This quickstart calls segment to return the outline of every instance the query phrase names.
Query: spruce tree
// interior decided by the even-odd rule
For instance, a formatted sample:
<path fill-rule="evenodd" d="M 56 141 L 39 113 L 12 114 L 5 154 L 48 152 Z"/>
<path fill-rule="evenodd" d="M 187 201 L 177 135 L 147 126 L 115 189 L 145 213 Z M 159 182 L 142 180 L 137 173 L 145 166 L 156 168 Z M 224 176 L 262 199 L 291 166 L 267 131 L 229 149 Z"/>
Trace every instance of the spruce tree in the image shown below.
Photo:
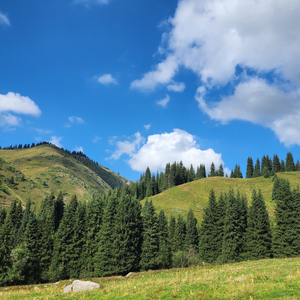
<path fill-rule="evenodd" d="M 174 244 L 175 251 L 183 251 L 185 250 L 185 246 L 186 228 L 186 224 L 182 216 L 180 215 L 179 214 L 178 219 L 175 227 Z"/>
<path fill-rule="evenodd" d="M 196 177 L 195 171 L 192 164 L 191 164 L 189 172 L 189 181 L 194 181 Z"/>
<path fill-rule="evenodd" d="M 218 176 L 223 177 L 224 177 L 224 169 L 222 164 L 220 164 L 218 172 Z"/>
<path fill-rule="evenodd" d="M 170 267 L 172 262 L 172 256 L 170 242 L 169 243 L 168 221 L 165 215 L 163 210 L 161 210 L 158 216 L 158 224 L 159 244 L 159 267 L 164 269 Z"/>
<path fill-rule="evenodd" d="M 226 214 L 224 222 L 224 231 L 222 249 L 222 259 L 224 263 L 233 262 L 240 260 L 241 248 L 243 244 L 243 239 L 240 221 L 240 204 L 235 197 L 233 190 L 230 190 L 228 194 L 227 203 Z"/>
<path fill-rule="evenodd" d="M 253 166 L 253 161 L 251 157 L 248 157 L 247 162 L 246 177 L 247 178 L 251 178 L 253 177 L 253 173 L 254 169 Z"/>
<path fill-rule="evenodd" d="M 56 199 L 54 204 L 55 216 L 55 230 L 56 232 L 58 228 L 63 216 L 64 211 L 64 207 L 65 205 L 63 199 L 63 195 L 61 191 Z"/>
<path fill-rule="evenodd" d="M 299 186 L 297 186 L 297 188 L 293 190 L 292 195 L 293 199 L 293 203 L 292 205 L 293 209 L 292 218 L 291 222 L 293 223 L 293 233 L 294 237 L 292 245 L 294 254 L 298 256 L 300 255 L 300 195 Z"/>
<path fill-rule="evenodd" d="M 286 160 L 286 164 L 285 168 L 286 172 L 290 172 L 295 171 L 295 168 L 293 156 L 291 152 L 288 152 L 287 155 Z"/>
<path fill-rule="evenodd" d="M 155 212 L 155 209 L 152 203 L 152 200 L 150 200 L 147 211 L 143 217 L 143 236 L 142 249 L 140 265 L 141 269 L 144 270 L 156 269 L 158 267 L 159 245 L 159 240 L 158 225 L 157 216 Z"/>
<path fill-rule="evenodd" d="M 170 163 L 167 163 L 166 165 L 164 177 L 164 183 L 163 190 L 168 189 L 171 187 L 171 168 Z"/>
<path fill-rule="evenodd" d="M 280 166 L 280 170 L 281 172 L 285 172 L 285 165 L 284 160 L 281 160 Z"/>
<path fill-rule="evenodd" d="M 216 261 L 220 254 L 220 250 L 218 240 L 219 240 L 218 233 L 219 235 L 218 226 L 218 220 L 217 218 L 218 214 L 217 203 L 214 191 L 211 189 L 209 197 L 208 206 L 204 210 L 204 214 L 202 224 L 201 222 L 200 234 L 199 251 L 200 259 L 206 262 L 212 263 L 212 262 Z"/>
<path fill-rule="evenodd" d="M 209 177 L 211 177 L 215 176 L 215 166 L 213 162 L 211 164 L 210 170 Z"/>
<path fill-rule="evenodd" d="M 280 166 L 280 162 L 279 158 L 277 154 L 274 154 L 273 159 L 273 172 L 275 173 L 280 172 L 281 168 Z"/>
<path fill-rule="evenodd" d="M 300 171 L 300 164 L 298 159 L 295 166 L 295 171 Z"/>
<path fill-rule="evenodd" d="M 115 254 L 116 262 L 116 274 L 124 275 L 129 272 L 138 270 L 139 265 L 141 248 L 142 236 L 142 229 L 141 206 L 139 202 L 131 196 L 127 194 L 122 194 L 117 207 L 115 219 L 114 242 L 112 250 Z"/>
<path fill-rule="evenodd" d="M 114 244 L 115 220 L 116 211 L 118 203 L 117 194 L 115 191 L 108 199 L 104 209 L 101 230 L 100 228 L 98 240 L 98 250 L 95 256 L 94 260 L 95 276 L 110 276 L 117 273 L 117 262 L 115 256 L 115 254 L 112 250 Z"/>
<path fill-rule="evenodd" d="M 262 176 L 261 175 L 260 162 L 258 157 L 255 165 L 253 174 L 253 178 L 258 177 Z"/>
<path fill-rule="evenodd" d="M 187 250 L 191 248 L 198 250 L 199 242 L 197 228 L 197 219 L 195 218 L 193 210 L 190 209 L 187 216 L 186 229 L 185 243 L 185 247 Z"/>
<path fill-rule="evenodd" d="M 173 253 L 175 252 L 175 235 L 176 221 L 175 217 L 172 215 L 171 215 L 169 223 L 169 232 L 168 230 L 169 236 L 170 246 Z"/>
<path fill-rule="evenodd" d="M 1 226 L 4 224 L 6 216 L 6 209 L 5 211 L 4 207 L 0 207 L 0 229 L 1 231 Z"/>
<path fill-rule="evenodd" d="M 20 228 L 19 229 L 17 234 L 19 242 L 23 241 L 23 235 L 25 231 L 27 224 L 28 223 L 31 212 L 31 201 L 32 200 L 28 199 L 23 215 Z"/>
<path fill-rule="evenodd" d="M 293 242 L 295 238 L 294 233 L 294 220 L 293 216 L 294 214 L 293 199 L 292 194 L 290 189 L 290 185 L 289 180 L 279 179 L 280 189 L 275 193 L 276 197 L 274 199 L 276 204 L 275 209 L 275 219 L 276 225 L 274 229 L 272 248 L 273 255 L 278 258 L 283 257 L 288 257 L 296 255 L 296 254 L 293 248 Z"/>
<path fill-rule="evenodd" d="M 249 209 L 248 220 L 248 225 L 246 235 L 245 235 L 247 255 L 246 257 L 249 259 L 253 259 L 257 260 L 271 257 L 271 253 L 272 239 L 269 217 L 263 197 L 259 189 L 258 195 L 254 189 L 252 196 L 252 201 L 251 205 Z"/>

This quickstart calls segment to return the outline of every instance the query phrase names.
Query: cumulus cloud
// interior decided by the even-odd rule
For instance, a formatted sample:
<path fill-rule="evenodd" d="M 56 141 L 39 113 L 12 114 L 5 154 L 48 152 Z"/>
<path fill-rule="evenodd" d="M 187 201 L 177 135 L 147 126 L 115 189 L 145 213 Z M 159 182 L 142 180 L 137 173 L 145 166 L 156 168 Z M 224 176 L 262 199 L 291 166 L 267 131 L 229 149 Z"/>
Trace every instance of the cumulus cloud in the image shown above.
<path fill-rule="evenodd" d="M 112 159 L 116 160 L 120 158 L 123 154 L 128 154 L 126 155 L 132 156 L 135 151 L 141 147 L 139 146 L 145 142 L 145 138 L 141 136 L 140 132 L 136 132 L 138 133 L 135 133 L 132 141 L 127 141 L 129 140 L 123 141 L 118 141 L 115 143 L 117 148 L 114 152 L 108 159 Z M 115 136 L 114 139 L 115 141 Z"/>
<path fill-rule="evenodd" d="M 13 115 L 10 113 L 21 114 L 36 116 L 40 116 L 41 112 L 38 106 L 28 97 L 22 96 L 17 93 L 10 92 L 5 95 L 0 94 L 0 126 L 6 126 L 4 125 L 13 126 L 17 126 L 21 122 L 21 118 Z"/>
<path fill-rule="evenodd" d="M 100 76 L 97 81 L 102 84 L 105 85 L 113 84 L 117 84 L 117 80 L 113 78 L 111 74 L 105 74 L 101 76 Z"/>
<path fill-rule="evenodd" d="M 178 92 L 182 92 L 185 88 L 185 84 L 182 82 L 178 83 L 174 82 L 176 83 L 169 84 L 167 87 L 167 88 L 169 91 Z"/>
<path fill-rule="evenodd" d="M 71 123 L 82 124 L 84 123 L 83 119 L 79 117 L 73 116 L 72 116 L 68 118 Z"/>
<path fill-rule="evenodd" d="M 52 136 L 51 137 L 50 143 L 57 146 L 57 147 L 62 148 L 62 144 L 60 142 L 62 139 L 62 137 Z"/>
<path fill-rule="evenodd" d="M 220 164 L 224 164 L 220 154 L 215 152 L 213 149 L 201 150 L 197 144 L 194 136 L 183 130 L 175 129 L 170 133 L 157 134 L 148 136 L 147 142 L 136 152 L 131 153 L 131 157 L 128 162 L 132 169 L 138 171 L 144 171 L 148 165 L 152 172 L 165 169 L 166 163 L 178 162 L 181 161 L 188 169 L 192 163 L 194 167 L 204 163 L 208 171 L 213 161 L 217 169 Z"/>
<path fill-rule="evenodd" d="M 283 91 L 274 85 L 270 85 L 260 78 L 252 78 L 247 81 L 239 84 L 236 88 L 234 94 L 230 96 L 224 97 L 218 102 L 208 102 L 204 101 L 206 89 L 202 87 L 198 88 L 195 99 L 199 102 L 199 107 L 213 119 L 225 124 L 232 120 L 238 119 L 239 120 L 247 121 L 267 127 L 273 130 L 277 135 L 281 142 L 288 146 L 294 143 L 300 145 L 300 89 L 289 93 Z"/>
<path fill-rule="evenodd" d="M 7 16 L 5 15 L 0 11 L 0 24 L 7 25 L 9 26 L 10 24 L 10 22 Z"/>
<path fill-rule="evenodd" d="M 102 138 L 97 135 L 96 135 L 94 139 L 93 138 L 93 143 L 100 143 L 100 142 Z"/>
<path fill-rule="evenodd" d="M 163 84 L 170 88 L 174 77 L 182 67 L 193 71 L 201 80 L 203 85 L 198 90 L 196 96 L 202 110 L 209 114 L 211 118 L 225 123 L 235 119 L 245 120 L 271 128 L 286 145 L 299 144 L 300 130 L 295 120 L 299 119 L 298 108 L 299 99 L 297 95 L 300 87 L 300 36 L 298 28 L 300 27 L 300 2 L 296 0 L 285 1 L 279 0 L 258 1 L 254 0 L 241 1 L 229 0 L 180 0 L 174 16 L 168 20 L 171 29 L 163 34 L 162 43 L 159 47 L 159 53 L 163 54 L 165 58 L 151 70 L 143 75 L 143 77 L 132 82 L 131 87 L 142 91 L 154 89 L 158 86 Z M 248 78 L 249 83 L 242 82 L 238 85 L 233 96 L 224 98 L 218 103 L 212 103 L 206 104 L 201 95 L 205 95 L 210 88 L 224 86 L 235 79 L 237 66 L 243 69 L 251 69 L 261 77 L 272 72 L 274 78 L 279 80 L 273 84 L 263 83 L 255 78 Z M 283 96 L 288 99 L 286 105 L 283 105 Z M 220 116 L 221 108 L 225 110 L 224 117 Z M 289 83 L 283 88 L 278 82 Z M 260 104 L 254 102 L 259 98 Z M 240 97 L 243 93 L 247 98 Z M 291 112 L 296 105 L 296 111 Z M 277 104 L 281 109 L 277 109 Z"/>
<path fill-rule="evenodd" d="M 165 108 L 166 108 L 169 101 L 170 101 L 170 97 L 171 96 L 167 95 L 166 96 L 164 99 L 157 101 L 157 104 Z"/>

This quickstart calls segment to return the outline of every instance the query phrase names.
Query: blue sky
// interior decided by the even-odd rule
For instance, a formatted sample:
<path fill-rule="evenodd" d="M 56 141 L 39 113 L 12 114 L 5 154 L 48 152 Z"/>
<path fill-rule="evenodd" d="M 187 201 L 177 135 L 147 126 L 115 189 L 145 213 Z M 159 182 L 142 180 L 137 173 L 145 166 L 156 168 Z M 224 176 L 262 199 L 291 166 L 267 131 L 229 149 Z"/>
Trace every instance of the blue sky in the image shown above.
<path fill-rule="evenodd" d="M 157 1 L 143 0 L 64 0 L 40 1 L 0 0 L 0 143 L 2 147 L 18 144 L 47 141 L 69 150 L 83 150 L 91 159 L 131 180 L 137 180 L 148 165 L 152 172 L 163 169 L 166 163 L 182 160 L 185 165 L 205 163 L 208 168 L 213 160 L 218 167 L 222 162 L 228 172 L 239 162 L 244 176 L 247 157 L 260 158 L 264 155 L 278 154 L 281 159 L 285 159 L 287 151 L 292 151 L 295 159 L 299 159 L 300 131 L 300 2 L 277 0 L 262 1 L 206 0 Z"/>

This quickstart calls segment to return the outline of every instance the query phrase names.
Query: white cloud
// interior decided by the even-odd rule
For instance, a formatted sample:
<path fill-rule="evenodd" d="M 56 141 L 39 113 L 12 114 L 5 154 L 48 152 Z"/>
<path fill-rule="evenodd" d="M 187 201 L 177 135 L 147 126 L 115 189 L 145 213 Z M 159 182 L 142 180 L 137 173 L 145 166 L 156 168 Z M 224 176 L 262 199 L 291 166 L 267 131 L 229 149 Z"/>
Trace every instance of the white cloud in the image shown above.
<path fill-rule="evenodd" d="M 144 127 L 148 132 L 149 128 L 150 130 L 151 124 L 146 124 L 148 125 L 144 125 Z"/>
<path fill-rule="evenodd" d="M 209 114 L 211 118 L 218 120 L 224 123 L 234 119 L 245 120 L 271 128 L 285 145 L 299 144 L 300 129 L 297 122 L 299 118 L 298 104 L 299 102 L 298 91 L 300 87 L 300 36 L 299 32 L 300 22 L 300 0 L 268 0 L 264 1 L 250 0 L 241 1 L 231 0 L 180 0 L 174 16 L 168 20 L 172 28 L 163 34 L 162 43 L 159 47 L 159 52 L 166 56 L 163 60 L 141 78 L 132 82 L 130 87 L 142 90 L 152 90 L 161 84 L 171 86 L 174 77 L 182 67 L 193 71 L 202 81 L 203 87 L 198 89 L 196 96 L 202 110 Z M 271 85 L 253 78 L 241 83 L 237 87 L 234 95 L 223 99 L 218 103 L 207 104 L 199 94 L 204 94 L 212 87 L 223 86 L 235 79 L 236 66 L 254 70 L 259 76 L 273 71 L 274 78 L 280 78 L 282 82 L 289 82 L 284 87 L 279 85 L 280 80 Z M 242 94 L 250 98 L 241 98 Z M 288 99 L 284 105 L 283 98 Z"/>
<path fill-rule="evenodd" d="M 30 128 L 30 129 L 35 131 L 39 133 L 40 134 L 44 135 L 45 134 L 50 134 L 54 132 L 51 130 L 44 129 L 38 128 L 32 128 L 34 127 Z"/>
<path fill-rule="evenodd" d="M 13 126 L 17 126 L 21 123 L 21 118 L 15 116 L 9 113 L 22 114 L 36 116 L 40 116 L 41 112 L 38 106 L 28 97 L 24 97 L 17 93 L 10 92 L 5 95 L 0 94 L 0 126 L 6 126 L 4 125 Z"/>
<path fill-rule="evenodd" d="M 74 151 L 79 152 L 85 153 L 84 152 L 84 151 L 83 147 L 79 147 L 75 146 Z"/>
<path fill-rule="evenodd" d="M 174 82 L 176 83 L 173 83 L 167 86 L 167 88 L 169 91 L 178 92 L 182 92 L 185 88 L 185 84 L 182 82 L 178 83 Z"/>
<path fill-rule="evenodd" d="M 10 23 L 10 22 L 7 16 L 5 15 L 0 11 L 0 24 L 8 25 L 9 27 Z"/>
<path fill-rule="evenodd" d="M 139 146 L 145 142 L 145 138 L 141 136 L 142 135 L 138 132 L 134 134 L 134 140 L 132 141 L 127 141 L 129 140 L 123 141 L 117 141 L 116 144 L 117 148 L 114 152 L 108 159 L 112 159 L 116 160 L 120 158 L 123 154 L 128 154 L 126 155 L 132 156 L 135 151 L 141 147 Z"/>
<path fill-rule="evenodd" d="M 157 101 L 157 104 L 165 108 L 166 108 L 169 101 L 170 101 L 170 97 L 171 96 L 167 95 L 166 96 L 164 99 Z"/>
<path fill-rule="evenodd" d="M 57 147 L 62 148 L 62 144 L 60 142 L 62 139 L 62 137 L 52 136 L 51 137 L 50 143 L 57 146 Z"/>
<path fill-rule="evenodd" d="M 280 141 L 289 146 L 292 144 L 300 144 L 300 89 L 289 93 L 282 91 L 278 87 L 269 85 L 262 79 L 256 78 L 252 78 L 247 81 L 242 83 L 237 86 L 233 95 L 225 97 L 219 102 L 214 102 L 208 103 L 204 100 L 206 90 L 202 87 L 198 88 L 196 95 L 196 99 L 199 103 L 199 107 L 213 119 L 225 124 L 232 120 L 238 119 L 239 120 L 247 121 L 267 127 L 273 130 L 277 135 Z"/>
<path fill-rule="evenodd" d="M 100 76 L 97 81 L 102 84 L 104 85 L 113 84 L 117 84 L 117 80 L 113 78 L 111 74 L 105 74 L 101 76 Z"/>
<path fill-rule="evenodd" d="M 185 131 L 179 129 L 175 129 L 170 133 L 157 134 L 148 136 L 147 142 L 137 151 L 131 153 L 131 157 L 128 162 L 132 169 L 138 171 L 144 171 L 148 165 L 153 173 L 157 170 L 164 170 L 166 163 L 170 163 L 182 161 L 188 169 L 192 163 L 194 168 L 204 163 L 208 171 L 213 161 L 217 169 L 221 163 L 225 166 L 220 154 L 215 153 L 213 149 L 201 150 L 198 146 L 194 137 L 194 136 Z"/>
<path fill-rule="evenodd" d="M 94 139 L 93 138 L 93 143 L 100 143 L 100 142 L 102 138 L 97 135 L 96 135 Z"/>
<path fill-rule="evenodd" d="M 68 118 L 71 123 L 82 124 L 84 123 L 83 119 L 79 117 L 73 116 L 72 116 Z"/>

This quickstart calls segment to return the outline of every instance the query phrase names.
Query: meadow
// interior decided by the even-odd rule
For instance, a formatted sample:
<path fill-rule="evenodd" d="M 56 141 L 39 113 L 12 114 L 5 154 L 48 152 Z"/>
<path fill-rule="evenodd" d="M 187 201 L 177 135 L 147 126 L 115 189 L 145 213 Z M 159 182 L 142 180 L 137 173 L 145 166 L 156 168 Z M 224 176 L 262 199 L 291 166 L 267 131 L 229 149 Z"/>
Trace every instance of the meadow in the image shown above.
<path fill-rule="evenodd" d="M 100 284 L 100 289 L 92 291 L 63 294 L 64 286 L 68 285 L 73 280 L 62 281 L 55 283 L 26 286 L 4 287 L 0 288 L 1 299 L 111 299 L 137 299 L 141 300 L 146 299 L 245 299 L 283 299 L 287 300 L 300 298 L 300 291 L 299 287 L 300 275 L 300 258 L 258 260 L 222 265 L 214 265 L 196 266 L 187 268 L 162 270 L 134 273 L 126 277 L 117 276 L 102 278 L 90 278 L 86 280 L 91 280 Z"/>

